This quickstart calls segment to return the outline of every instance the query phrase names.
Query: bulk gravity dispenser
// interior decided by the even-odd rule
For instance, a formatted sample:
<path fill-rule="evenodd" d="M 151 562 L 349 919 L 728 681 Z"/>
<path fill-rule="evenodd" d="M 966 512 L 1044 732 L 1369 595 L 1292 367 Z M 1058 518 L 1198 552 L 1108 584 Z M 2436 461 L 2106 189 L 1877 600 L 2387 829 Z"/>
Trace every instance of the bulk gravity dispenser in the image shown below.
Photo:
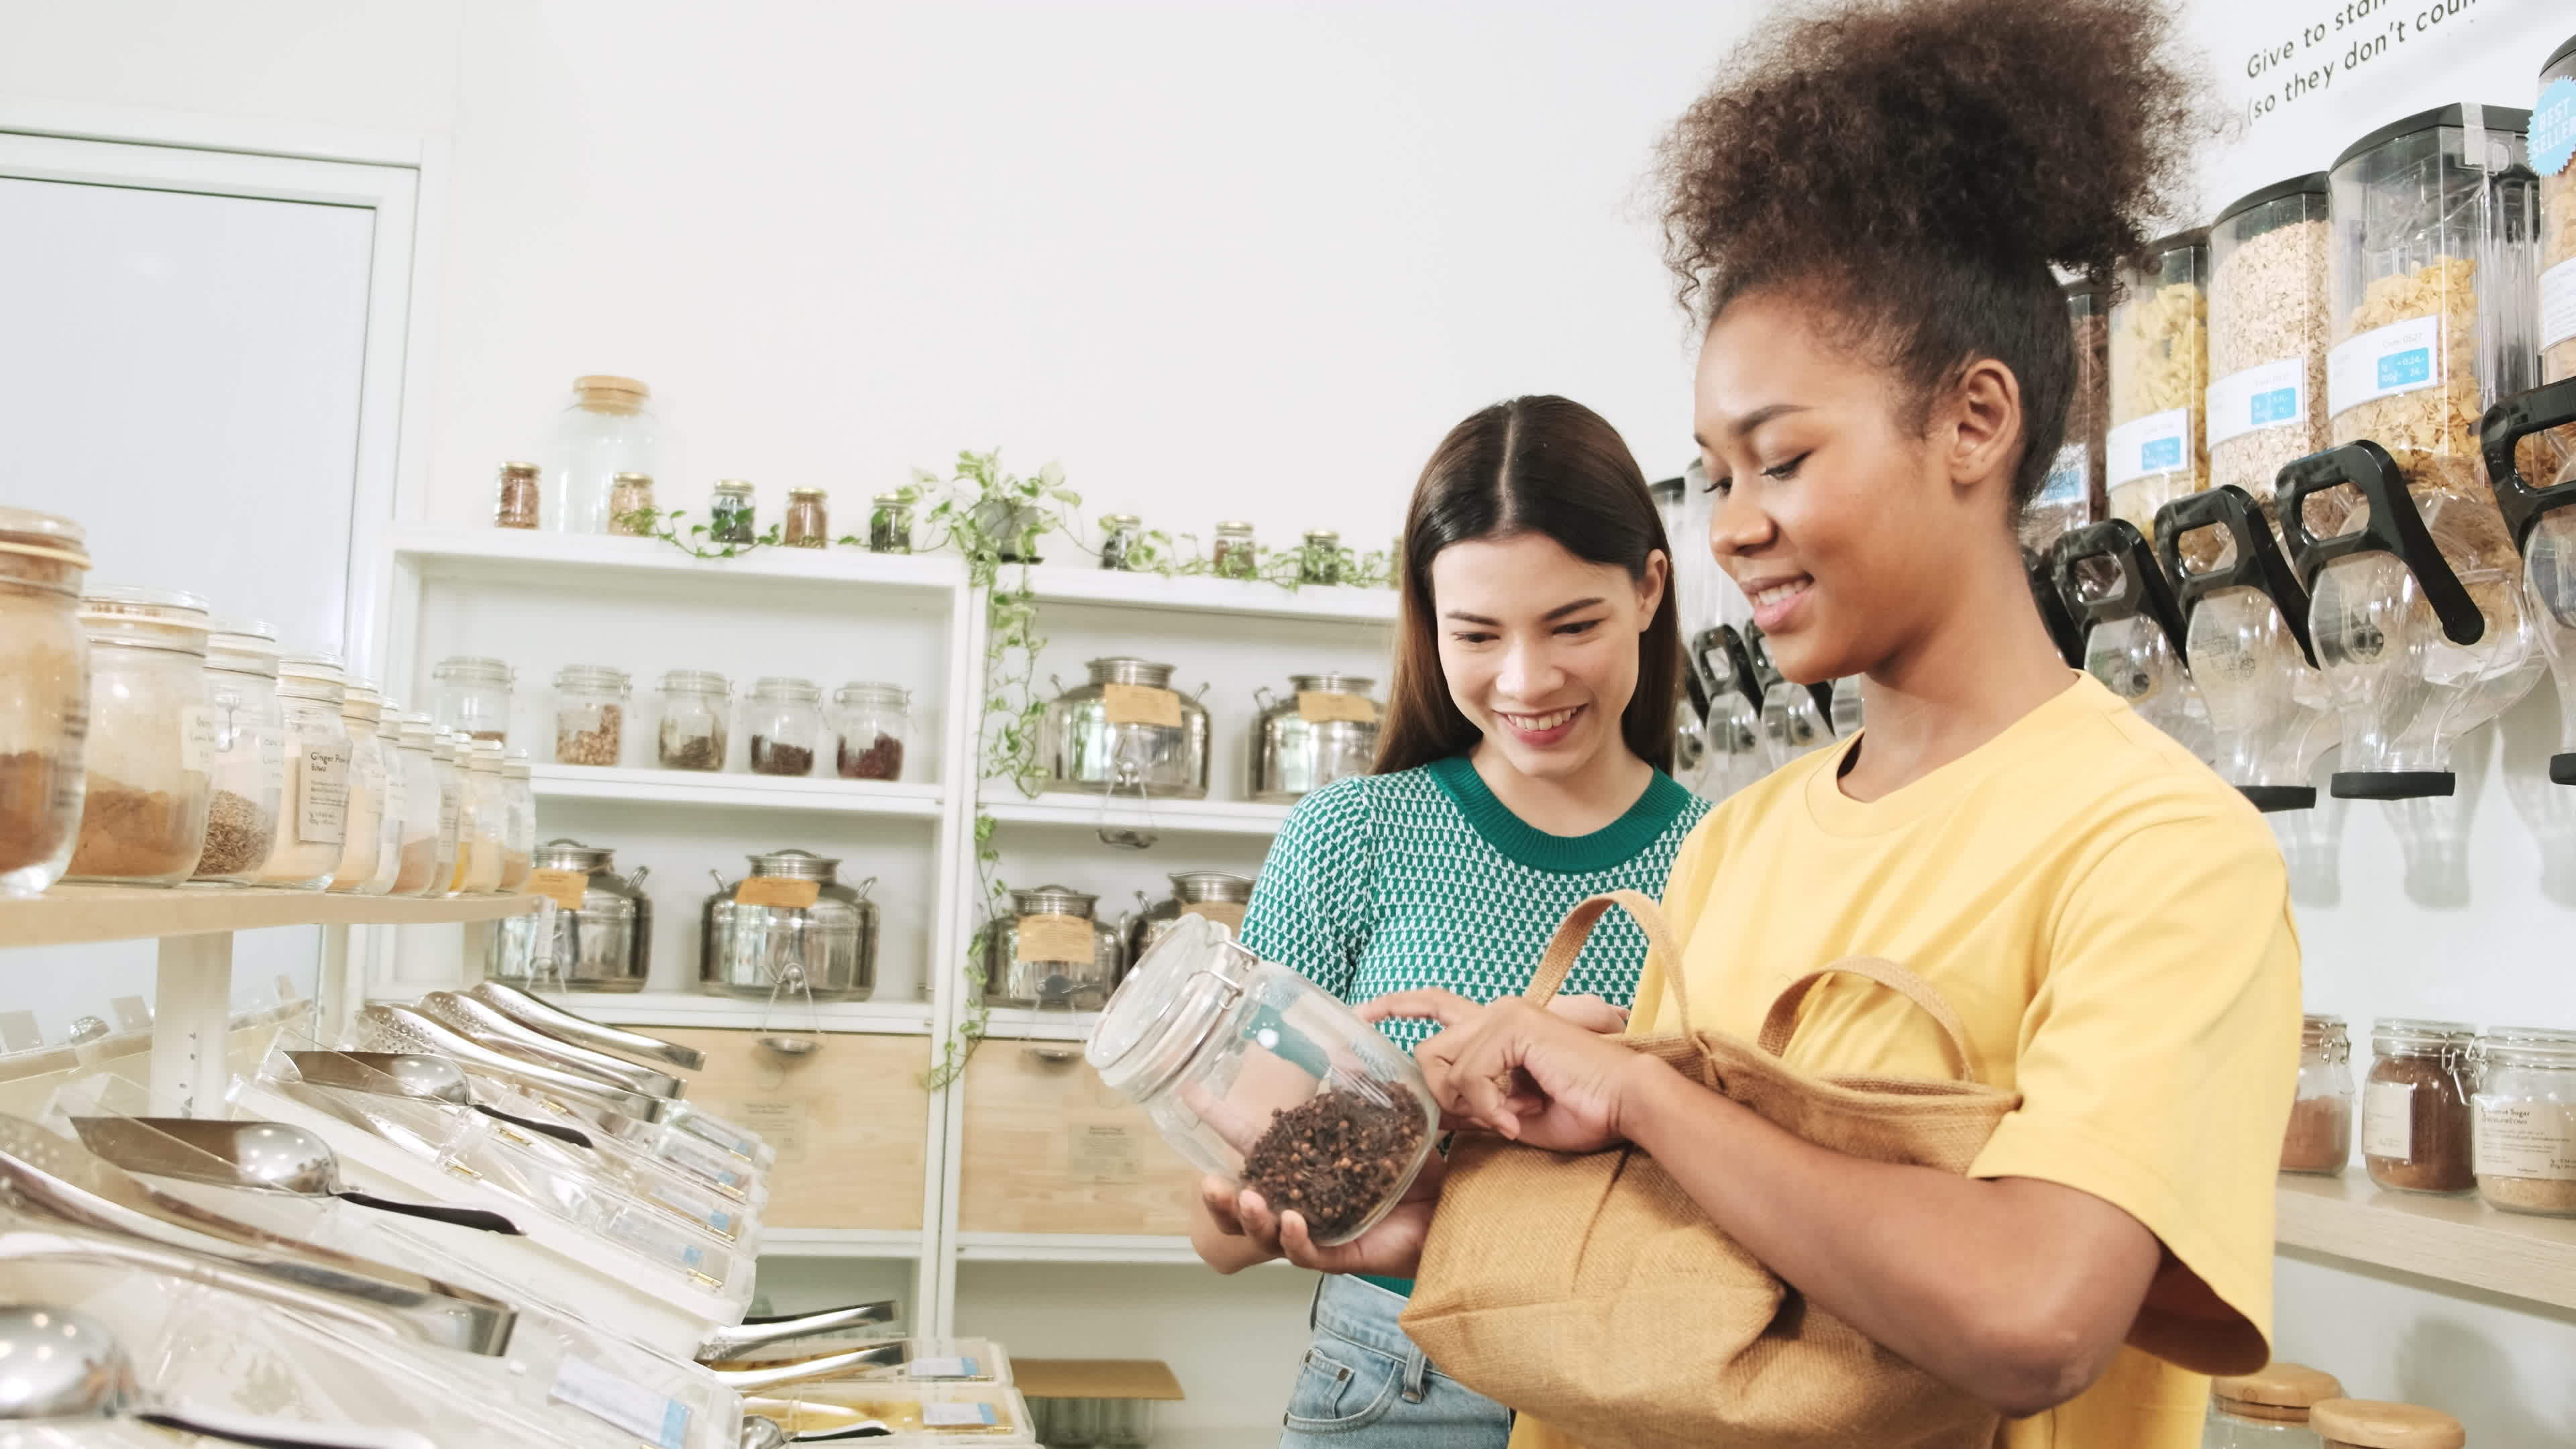
<path fill-rule="evenodd" d="M 1833 688 L 1830 682 L 1802 685 L 1787 681 L 1770 656 L 1765 637 L 1758 626 L 1748 623 L 1741 632 L 1752 679 L 1760 691 L 1762 736 L 1771 769 L 1831 742 L 1834 737 L 1831 718 Z"/>
<path fill-rule="evenodd" d="M 2308 781 L 2318 756 L 2335 742 L 2334 723 L 2308 632 L 2308 601 L 2252 495 L 2232 484 L 2166 503 L 2157 516 L 2157 555 L 2174 581 L 2191 678 L 2207 709 L 2217 771 L 2264 812 L 2314 808 L 2318 793 Z M 2216 560 L 2199 568 L 2184 555 Z"/>
<path fill-rule="evenodd" d="M 1764 744 L 1761 692 L 1744 641 L 1732 625 L 1720 624 L 1694 635 L 1688 661 L 1695 697 L 1705 699 L 1704 717 L 1707 754 L 1694 789 L 1709 800 L 1720 800 L 1752 783 L 1773 768 Z"/>
<path fill-rule="evenodd" d="M 2214 754 L 2208 715 L 2189 676 L 2184 623 L 2174 593 L 2145 536 L 2125 518 L 2115 518 L 2068 533 L 2052 551 L 2052 567 L 2060 596 L 2082 633 L 2082 667 L 2130 704 L 2137 713 L 2205 760 Z"/>

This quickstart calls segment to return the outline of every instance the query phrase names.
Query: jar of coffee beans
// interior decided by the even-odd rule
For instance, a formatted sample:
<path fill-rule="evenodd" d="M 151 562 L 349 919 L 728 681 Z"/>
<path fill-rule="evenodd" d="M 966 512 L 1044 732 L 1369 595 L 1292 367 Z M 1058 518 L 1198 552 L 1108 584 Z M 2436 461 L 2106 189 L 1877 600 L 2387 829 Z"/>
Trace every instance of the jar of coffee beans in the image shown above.
<path fill-rule="evenodd" d="M 819 688 L 807 680 L 783 677 L 766 677 L 756 681 L 747 711 L 751 769 L 758 774 L 800 777 L 811 774 L 825 735 Z"/>
<path fill-rule="evenodd" d="M 844 779 L 890 781 L 901 780 L 909 728 L 909 692 L 889 683 L 852 682 L 836 691 L 829 721 L 836 739 L 837 774 Z"/>

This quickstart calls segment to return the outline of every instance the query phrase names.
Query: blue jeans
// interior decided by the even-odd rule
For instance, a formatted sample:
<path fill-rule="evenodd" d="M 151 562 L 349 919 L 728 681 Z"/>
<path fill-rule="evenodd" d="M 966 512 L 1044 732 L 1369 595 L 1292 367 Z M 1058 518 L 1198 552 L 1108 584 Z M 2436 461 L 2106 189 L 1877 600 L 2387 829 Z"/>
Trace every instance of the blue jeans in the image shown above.
<path fill-rule="evenodd" d="M 1313 1337 L 1283 1421 L 1283 1449 L 1506 1449 L 1512 1423 L 1510 1411 L 1438 1372 L 1397 1325 L 1405 1298 L 1354 1277 L 1327 1275 L 1318 1290 L 1312 1316 Z"/>

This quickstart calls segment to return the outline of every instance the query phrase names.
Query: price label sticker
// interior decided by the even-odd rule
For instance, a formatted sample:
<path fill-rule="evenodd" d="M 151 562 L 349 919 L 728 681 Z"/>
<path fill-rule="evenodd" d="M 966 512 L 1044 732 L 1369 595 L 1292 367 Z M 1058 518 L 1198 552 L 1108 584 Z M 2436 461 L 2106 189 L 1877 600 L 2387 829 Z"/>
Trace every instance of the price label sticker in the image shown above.
<path fill-rule="evenodd" d="M 922 1406 L 923 1424 L 930 1428 L 955 1428 L 994 1427 L 1000 1422 L 993 1404 L 978 1401 L 973 1402 L 929 1402 Z"/>
<path fill-rule="evenodd" d="M 310 844 L 339 844 L 345 841 L 351 781 L 352 746 L 345 738 L 334 741 L 300 743 L 295 747 L 299 786 L 296 831 L 299 841 Z"/>
<path fill-rule="evenodd" d="M 2363 1150 L 2366 1155 L 2405 1160 L 2413 1158 L 2413 1084 L 2404 1082 L 2374 1082 L 2365 1085 L 2362 1136 Z"/>
<path fill-rule="evenodd" d="M 734 900 L 737 905 L 795 909 L 810 909 L 819 899 L 820 881 L 770 876 L 753 876 L 742 881 L 736 888 Z"/>
<path fill-rule="evenodd" d="M 1133 1185 L 1143 1181 L 1143 1155 L 1133 1127 L 1125 1122 L 1097 1121 L 1076 1121 L 1067 1124 L 1068 1158 L 1067 1176 L 1076 1183 L 1108 1185 Z"/>
<path fill-rule="evenodd" d="M 532 870 L 526 884 L 527 891 L 553 901 L 559 908 L 578 911 L 583 907 L 588 878 L 587 871 L 552 868 Z"/>
<path fill-rule="evenodd" d="M 1375 723 L 1379 716 L 1376 703 L 1361 694 L 1300 690 L 1296 695 L 1299 717 L 1308 723 L 1344 722 Z"/>
<path fill-rule="evenodd" d="M 1014 960 L 1023 963 L 1093 962 L 1098 949 L 1092 921 L 1081 917 L 1051 913 L 1024 915 L 1017 918 Z"/>
<path fill-rule="evenodd" d="M 689 1407 L 676 1399 L 662 1395 L 579 1358 L 567 1357 L 560 1362 L 550 1397 L 574 1407 L 621 1430 L 636 1435 L 657 1449 L 685 1449 L 691 1418 Z"/>
<path fill-rule="evenodd" d="M 1110 725 L 1136 725 L 1176 729 L 1183 727 L 1180 695 L 1170 689 L 1108 682 L 1103 686 L 1105 711 Z"/>
<path fill-rule="evenodd" d="M 957 1356 L 917 1359 L 906 1366 L 905 1377 L 917 1380 L 962 1380 L 982 1377 L 978 1361 L 971 1357 Z"/>

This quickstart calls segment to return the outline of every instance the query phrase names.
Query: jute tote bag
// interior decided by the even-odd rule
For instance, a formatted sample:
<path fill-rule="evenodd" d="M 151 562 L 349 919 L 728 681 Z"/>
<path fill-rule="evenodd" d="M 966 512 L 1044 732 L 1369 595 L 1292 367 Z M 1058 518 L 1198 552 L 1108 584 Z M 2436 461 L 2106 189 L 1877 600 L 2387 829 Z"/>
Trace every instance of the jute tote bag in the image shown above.
<path fill-rule="evenodd" d="M 1651 1156 L 1631 1146 L 1578 1155 L 1550 1153 L 1471 1131 L 1458 1137 L 1402 1328 L 1436 1365 L 1462 1383 L 1566 1433 L 1589 1449 L 1987 1449 L 2000 1417 L 1805 1301 L 1720 1231 Z M 1642 924 L 1682 1031 L 1631 1043 L 1806 1140 L 1855 1156 L 1963 1173 L 2019 1095 L 1972 1082 L 1800 1074 L 1779 1061 L 1807 991 L 1833 972 L 1863 976 L 1908 998 L 1940 1024 L 1965 1068 L 1965 1036 L 1955 1014 L 1925 983 L 1894 963 L 1862 957 L 1838 961 L 1789 985 L 1771 1007 L 1756 1043 L 1689 1029 L 1680 955 L 1654 901 L 1633 891 L 1588 899 L 1562 922 L 1525 995 L 1539 1005 L 1555 995 L 1595 923 L 1615 903 Z"/>

